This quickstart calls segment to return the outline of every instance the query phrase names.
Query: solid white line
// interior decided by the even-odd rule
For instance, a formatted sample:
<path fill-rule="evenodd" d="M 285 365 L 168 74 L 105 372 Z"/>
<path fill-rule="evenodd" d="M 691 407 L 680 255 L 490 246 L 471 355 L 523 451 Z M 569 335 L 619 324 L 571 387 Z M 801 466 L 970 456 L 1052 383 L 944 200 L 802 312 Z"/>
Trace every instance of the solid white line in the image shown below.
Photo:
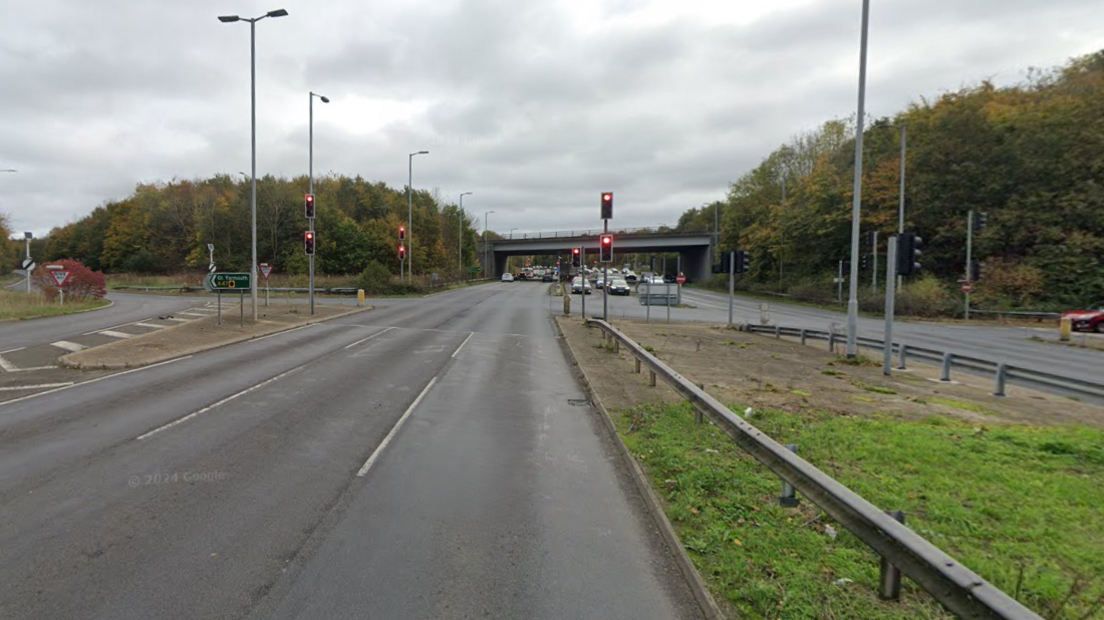
<path fill-rule="evenodd" d="M 192 316 L 199 317 L 206 317 L 211 316 L 212 313 L 203 312 L 203 313 L 186 311 L 176 312 L 176 314 Z"/>
<path fill-rule="evenodd" d="M 50 369 L 54 369 L 58 367 L 55 365 L 48 365 L 44 366 L 24 368 L 16 368 L 11 371 L 13 372 L 21 372 L 41 370 Z"/>
<path fill-rule="evenodd" d="M 16 348 L 3 351 L 0 351 L 0 355 L 12 352 L 21 351 L 19 350 L 23 350 L 27 347 L 20 347 Z"/>
<path fill-rule="evenodd" d="M 342 348 L 344 349 L 348 349 L 360 344 L 364 342 L 389 331 L 395 329 L 395 327 L 389 327 L 383 330 L 361 339 Z"/>
<path fill-rule="evenodd" d="M 134 335 L 132 334 L 110 330 L 102 330 L 96 333 L 111 337 L 124 339 L 133 337 Z"/>
<path fill-rule="evenodd" d="M 72 388 L 81 386 L 92 383 L 157 367 L 169 364 L 191 358 L 191 355 L 181 357 L 140 368 L 128 370 L 113 374 L 100 377 L 82 382 L 74 383 L 73 385 L 60 387 L 39 393 L 6 401 L 0 402 L 0 407 L 26 400 L 39 397 Z"/>
<path fill-rule="evenodd" d="M 206 412 L 216 408 L 223 404 L 269 384 L 277 380 L 287 376 L 305 367 L 308 364 L 304 364 L 270 378 L 255 385 L 182 417 L 137 437 L 136 440 L 142 440 L 160 432 L 173 427 Z"/>
<path fill-rule="evenodd" d="M 20 369 L 7 360 L 2 356 L 0 356 L 0 369 L 10 372 L 14 372 Z"/>
<path fill-rule="evenodd" d="M 63 383 L 56 383 L 33 385 L 0 387 L 0 391 L 15 391 L 50 388 L 54 388 L 64 386 L 73 385 L 74 382 L 65 382 Z"/>
<path fill-rule="evenodd" d="M 143 327 L 161 329 L 165 327 L 165 325 L 147 323 L 143 322 L 134 323 L 135 326 L 139 326 Z"/>
<path fill-rule="evenodd" d="M 468 337 L 464 340 L 451 356 L 451 358 L 455 358 L 460 351 L 467 343 L 471 339 L 475 332 L 471 332 Z"/>
<path fill-rule="evenodd" d="M 415 408 L 430 389 L 435 384 L 437 377 L 435 376 L 425 387 L 415 400 L 411 404 L 397 422 L 388 434 L 374 451 L 356 474 L 359 477 L 363 477 L 369 470 Z"/>
<path fill-rule="evenodd" d="M 256 338 L 249 341 L 250 342 L 257 342 L 271 337 L 278 336 L 286 334 L 303 329 L 315 326 L 317 324 L 310 324 L 306 325 L 279 332 Z"/>
<path fill-rule="evenodd" d="M 86 346 L 81 344 L 62 340 L 64 341 L 60 341 L 49 343 L 53 346 L 67 350 L 71 352 L 77 352 L 87 348 Z"/>

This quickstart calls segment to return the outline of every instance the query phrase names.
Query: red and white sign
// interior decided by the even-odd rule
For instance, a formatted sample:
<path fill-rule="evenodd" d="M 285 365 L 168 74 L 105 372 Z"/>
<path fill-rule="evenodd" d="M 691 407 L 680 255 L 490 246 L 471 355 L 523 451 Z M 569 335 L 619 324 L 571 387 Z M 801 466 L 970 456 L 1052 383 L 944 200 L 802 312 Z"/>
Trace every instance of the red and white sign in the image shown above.
<path fill-rule="evenodd" d="M 687 279 L 685 275 L 681 273 L 679 274 L 678 274 L 676 278 L 676 282 L 680 285 L 681 285 L 685 283 Z"/>
<path fill-rule="evenodd" d="M 967 284 L 965 284 L 960 288 L 961 292 L 965 293 L 969 293 L 973 290 L 971 285 Z"/>
<path fill-rule="evenodd" d="M 267 280 L 272 270 L 272 266 L 268 264 L 262 263 L 259 267 L 263 277 Z"/>
<path fill-rule="evenodd" d="M 49 272 L 53 278 L 59 288 L 61 288 L 67 280 L 70 274 L 70 271 L 58 270 L 53 270 Z"/>

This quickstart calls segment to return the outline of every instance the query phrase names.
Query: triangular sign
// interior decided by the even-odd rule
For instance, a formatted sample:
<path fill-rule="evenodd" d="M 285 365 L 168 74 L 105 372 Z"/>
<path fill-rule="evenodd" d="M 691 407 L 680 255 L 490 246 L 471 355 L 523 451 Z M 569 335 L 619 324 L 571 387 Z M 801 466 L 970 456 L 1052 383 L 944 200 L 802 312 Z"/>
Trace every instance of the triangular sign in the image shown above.
<path fill-rule="evenodd" d="M 50 273 L 59 288 L 62 287 L 67 280 L 70 274 L 70 271 L 58 270 L 54 270 L 50 272 Z"/>
<path fill-rule="evenodd" d="M 268 264 L 260 264 L 259 266 L 263 277 L 267 280 L 272 270 L 272 266 Z"/>

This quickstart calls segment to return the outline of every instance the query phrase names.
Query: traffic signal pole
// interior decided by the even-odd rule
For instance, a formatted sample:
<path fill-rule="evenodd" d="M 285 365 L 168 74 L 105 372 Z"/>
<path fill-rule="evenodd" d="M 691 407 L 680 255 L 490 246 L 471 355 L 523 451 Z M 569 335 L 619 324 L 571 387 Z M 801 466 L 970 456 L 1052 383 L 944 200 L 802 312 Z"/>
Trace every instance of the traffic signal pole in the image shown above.
<path fill-rule="evenodd" d="M 608 310 L 608 290 L 609 286 L 608 277 L 609 270 L 608 267 L 609 263 L 603 263 L 603 317 L 605 321 L 610 322 L 610 318 Z M 604 219 L 604 227 L 603 234 L 608 234 L 608 219 Z"/>
<path fill-rule="evenodd" d="M 883 374 L 887 376 L 891 375 L 893 324 L 895 309 L 897 250 L 897 236 L 891 237 L 887 245 L 887 254 L 885 304 L 885 328 L 883 340 Z"/>
<path fill-rule="evenodd" d="M 971 208 L 968 212 L 967 240 L 966 251 L 966 261 L 965 278 L 967 286 L 964 295 L 965 304 L 964 315 L 964 320 L 969 320 L 970 312 L 970 291 L 968 287 L 971 283 L 972 251 L 973 224 L 974 222 L 974 212 Z"/>

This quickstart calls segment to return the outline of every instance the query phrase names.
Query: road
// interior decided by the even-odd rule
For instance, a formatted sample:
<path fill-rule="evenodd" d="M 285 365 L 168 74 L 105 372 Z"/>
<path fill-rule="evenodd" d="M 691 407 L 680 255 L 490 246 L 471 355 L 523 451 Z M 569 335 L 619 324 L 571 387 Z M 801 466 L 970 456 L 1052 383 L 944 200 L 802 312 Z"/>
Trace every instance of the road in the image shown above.
<path fill-rule="evenodd" d="M 419 299 L 379 301 L 375 310 L 22 399 L 0 403 L 0 549 L 0 617 L 7 619 L 298 618 L 696 618 L 700 613 L 570 368 L 551 323 L 546 287 L 495 283 Z"/>

